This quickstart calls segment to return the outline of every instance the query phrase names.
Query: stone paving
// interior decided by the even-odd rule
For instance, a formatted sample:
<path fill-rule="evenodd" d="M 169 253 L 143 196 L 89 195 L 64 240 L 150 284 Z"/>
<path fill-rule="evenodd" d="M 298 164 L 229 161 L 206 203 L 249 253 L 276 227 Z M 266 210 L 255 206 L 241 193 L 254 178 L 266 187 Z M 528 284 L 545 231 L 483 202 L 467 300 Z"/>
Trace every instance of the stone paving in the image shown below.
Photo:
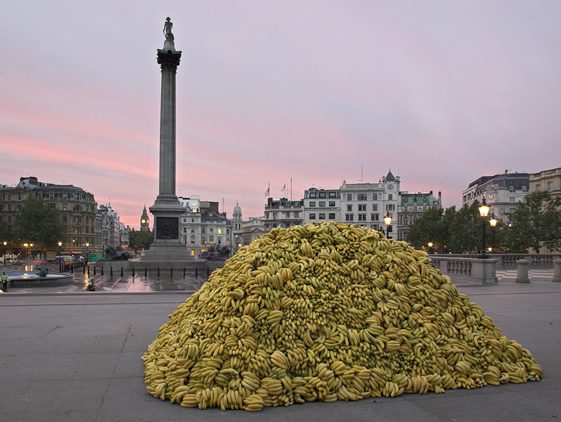
<path fill-rule="evenodd" d="M 0 296 L 0 401 L 0 421 L 221 421 L 250 421 L 254 420 L 277 421 L 360 421 L 409 420 L 413 421 L 534 420 L 553 420 L 561 418 L 561 284 L 535 278 L 528 285 L 505 281 L 496 286 L 480 286 L 460 287 L 492 317 L 504 334 L 519 341 L 531 351 L 544 370 L 543 382 L 518 385 L 511 384 L 472 390 L 452 390 L 443 394 L 407 395 L 390 399 L 366 399 L 358 402 L 312 403 L 284 408 L 268 408 L 259 413 L 232 411 L 186 409 L 151 397 L 144 390 L 141 355 L 171 313 L 190 293 L 64 293 L 53 291 L 41 294 L 9 292 Z"/>

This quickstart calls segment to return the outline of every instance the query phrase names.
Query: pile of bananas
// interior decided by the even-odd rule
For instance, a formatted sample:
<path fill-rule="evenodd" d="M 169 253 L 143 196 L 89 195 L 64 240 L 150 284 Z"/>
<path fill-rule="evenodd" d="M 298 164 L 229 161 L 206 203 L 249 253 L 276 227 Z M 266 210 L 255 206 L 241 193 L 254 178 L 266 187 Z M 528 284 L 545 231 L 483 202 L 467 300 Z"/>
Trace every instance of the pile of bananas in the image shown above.
<path fill-rule="evenodd" d="M 388 240 L 380 233 L 363 227 L 340 224 L 323 223 L 274 230 L 239 250 L 222 268 L 214 271 L 206 284 L 176 309 L 143 356 L 146 388 L 151 395 L 188 407 L 259 410 L 266 406 L 283 406 L 310 401 L 358 400 L 369 397 L 392 397 L 407 393 L 442 392 L 446 389 L 473 388 L 510 382 L 518 383 L 541 380 L 541 369 L 529 352 L 518 343 L 503 336 L 480 307 L 458 292 L 449 279 L 432 266 L 426 254 L 400 242 Z"/>

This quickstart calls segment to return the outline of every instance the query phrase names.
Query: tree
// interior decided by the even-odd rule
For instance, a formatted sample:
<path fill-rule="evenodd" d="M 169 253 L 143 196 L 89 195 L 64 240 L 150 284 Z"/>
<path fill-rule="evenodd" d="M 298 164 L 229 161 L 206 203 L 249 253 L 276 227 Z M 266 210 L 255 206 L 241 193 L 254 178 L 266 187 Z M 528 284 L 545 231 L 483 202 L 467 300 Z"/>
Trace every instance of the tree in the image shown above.
<path fill-rule="evenodd" d="M 510 226 L 505 235 L 505 245 L 513 252 L 526 252 L 530 247 L 538 252 L 543 245 L 549 249 L 556 249 L 560 247 L 561 243 L 561 199 L 557 198 L 552 198 L 549 192 L 543 191 L 539 191 L 527 195 L 524 202 L 519 203 L 514 212 L 509 214 L 509 218 Z"/>
<path fill-rule="evenodd" d="M 33 198 L 29 198 L 24 201 L 19 214 L 17 215 L 14 227 L 15 237 L 18 242 L 27 242 L 34 243 L 42 251 L 49 247 L 53 247 L 62 238 L 63 230 L 60 214 L 56 209 L 50 207 L 49 204 L 40 199 Z"/>
<path fill-rule="evenodd" d="M 414 222 L 410 229 L 409 236 L 409 240 L 415 247 L 419 247 L 426 245 L 430 242 L 434 244 L 436 249 L 443 249 L 445 245 L 447 245 L 449 237 L 448 232 L 447 221 L 443 219 L 444 211 L 439 208 L 431 208 L 424 213 L 421 217 Z"/>
<path fill-rule="evenodd" d="M 149 249 L 149 248 L 153 241 L 153 233 L 146 231 L 136 231 L 133 229 L 129 234 L 129 247 L 134 250 L 145 249 Z"/>
<path fill-rule="evenodd" d="M 458 253 L 474 252 L 481 249 L 482 229 L 482 223 L 478 208 L 480 204 L 476 201 L 469 206 L 465 205 L 456 213 L 448 228 L 450 237 L 449 246 L 452 251 Z"/>

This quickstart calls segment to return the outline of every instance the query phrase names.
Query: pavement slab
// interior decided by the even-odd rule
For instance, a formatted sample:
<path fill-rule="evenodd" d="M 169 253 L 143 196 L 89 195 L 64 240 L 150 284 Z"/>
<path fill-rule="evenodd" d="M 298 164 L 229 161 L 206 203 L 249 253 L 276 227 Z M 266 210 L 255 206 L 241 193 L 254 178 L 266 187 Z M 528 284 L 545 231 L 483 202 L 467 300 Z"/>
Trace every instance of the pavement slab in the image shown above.
<path fill-rule="evenodd" d="M 555 420 L 561 418 L 561 283 L 538 281 L 529 284 L 501 283 L 495 286 L 467 286 L 458 288 L 482 307 L 504 333 L 527 347 L 542 366 L 544 373 L 544 381 L 517 385 L 513 384 L 469 390 L 449 390 L 442 394 L 406 395 L 391 399 L 368 399 L 356 402 L 310 403 L 283 408 L 268 408 L 261 412 L 185 409 L 148 395 L 144 388 L 141 356 L 171 312 L 188 297 L 188 292 L 131 294 L 91 293 L 67 294 L 0 294 L 0 354 L 3 358 L 0 373 L 1 421 L 186 421 L 335 421 L 444 421 Z"/>

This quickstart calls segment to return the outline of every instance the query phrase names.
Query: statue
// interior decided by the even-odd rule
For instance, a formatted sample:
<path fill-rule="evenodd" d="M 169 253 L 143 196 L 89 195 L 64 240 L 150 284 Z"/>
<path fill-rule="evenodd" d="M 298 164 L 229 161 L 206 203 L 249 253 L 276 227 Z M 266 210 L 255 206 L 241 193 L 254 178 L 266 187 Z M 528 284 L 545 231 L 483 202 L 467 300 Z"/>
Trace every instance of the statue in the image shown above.
<path fill-rule="evenodd" d="M 171 21 L 170 17 L 168 17 L 167 16 L 166 21 L 164 24 L 163 33 L 165 34 L 166 40 L 170 40 L 172 41 L 174 40 L 174 36 L 172 32 L 173 23 Z"/>

